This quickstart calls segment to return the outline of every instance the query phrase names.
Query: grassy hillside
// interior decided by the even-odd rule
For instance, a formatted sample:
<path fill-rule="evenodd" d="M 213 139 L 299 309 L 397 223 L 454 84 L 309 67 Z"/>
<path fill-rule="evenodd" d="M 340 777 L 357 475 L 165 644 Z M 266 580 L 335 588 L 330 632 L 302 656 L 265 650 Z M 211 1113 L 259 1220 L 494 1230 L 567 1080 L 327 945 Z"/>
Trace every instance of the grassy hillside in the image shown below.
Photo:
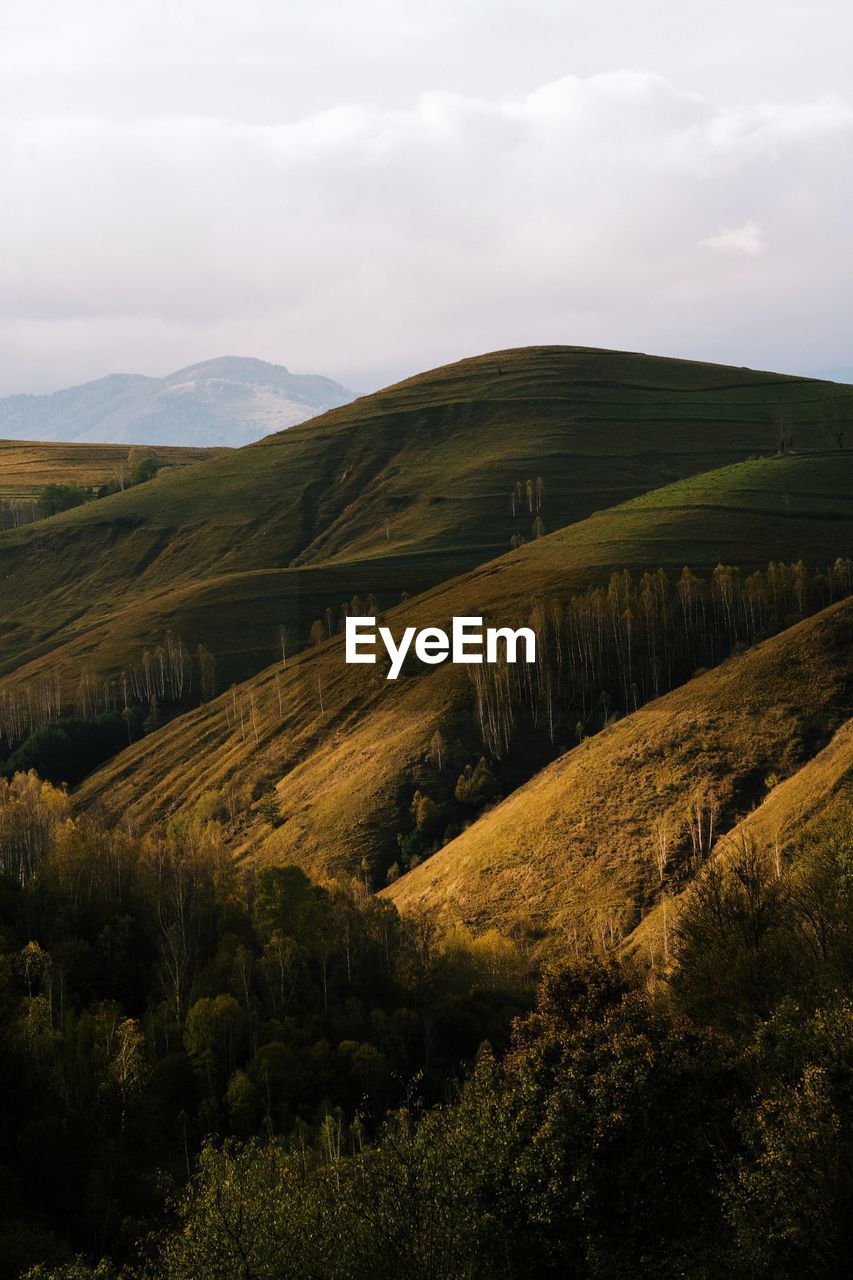
<path fill-rule="evenodd" d="M 50 484 L 74 484 L 84 488 L 96 487 L 115 480 L 116 469 L 127 463 L 128 445 L 106 445 L 28 442 L 13 440 L 0 440 L 0 498 L 35 498 L 43 487 Z M 163 468 L 176 468 L 207 460 L 227 451 L 220 449 L 158 446 L 153 452 Z"/>
<path fill-rule="evenodd" d="M 755 568 L 778 556 L 821 566 L 853 545 L 853 453 L 756 460 L 679 482 L 535 541 L 425 595 L 420 626 L 466 611 L 465 598 L 471 590 L 489 613 L 511 613 L 538 592 L 604 581 L 613 568 L 645 569 L 664 566 L 676 572 L 686 563 L 696 570 L 710 570 L 720 561 Z M 52 631 L 35 641 L 29 617 L 5 621 L 4 667 L 23 681 L 58 668 L 66 672 L 71 695 L 82 670 L 110 673 L 139 658 L 146 646 L 156 645 L 170 626 L 194 645 L 203 641 L 217 656 L 219 688 L 267 666 L 276 652 L 279 624 L 290 627 L 292 646 L 328 606 L 335 611 L 356 592 L 378 591 L 381 604 L 392 604 L 404 588 L 415 596 L 444 574 L 445 557 L 389 555 L 378 562 L 367 560 L 218 574 L 148 592 L 119 592 L 117 599 L 98 608 L 84 607 L 74 579 L 55 591 L 45 607 L 69 606 L 67 623 L 58 636 Z M 34 557 L 33 574 L 45 567 L 46 552 Z M 15 651 L 30 644 L 29 661 L 21 662 Z"/>
<path fill-rule="evenodd" d="M 789 860 L 796 861 L 800 850 L 827 824 L 849 822 L 853 811 L 853 720 L 847 720 L 824 748 L 789 776 L 770 788 L 761 803 L 727 831 L 715 845 L 715 855 L 725 858 L 740 848 L 744 838 L 774 857 L 778 857 L 783 865 Z M 626 951 L 658 964 L 665 959 L 665 934 L 671 930 L 685 899 L 683 893 L 677 893 L 664 903 L 659 901 L 626 940 Z"/>
<path fill-rule="evenodd" d="M 687 810 L 698 801 L 707 810 L 713 795 L 718 831 L 727 830 L 765 797 L 775 777 L 792 773 L 823 747 L 849 710 L 853 684 L 853 602 L 833 607 L 659 699 L 560 758 L 434 856 L 392 886 L 387 894 L 402 910 L 434 909 L 448 920 L 568 936 L 580 929 L 585 937 L 601 928 L 625 937 L 654 902 L 658 889 L 655 824 L 664 818 L 670 824 L 669 875 L 687 866 L 691 845 Z"/>
<path fill-rule="evenodd" d="M 144 824 L 176 810 L 205 788 L 228 792 L 233 838 L 240 847 L 265 860 L 299 863 L 315 869 L 354 869 L 392 847 L 415 788 L 431 773 L 424 756 L 437 727 L 450 738 L 472 740 L 473 690 L 462 668 L 446 666 L 420 669 L 418 675 L 388 683 L 379 667 L 347 667 L 340 638 L 335 638 L 288 663 L 286 671 L 274 666 L 246 685 L 187 715 L 127 751 L 83 786 L 81 802 L 103 801 Z M 397 635 L 404 625 L 443 625 L 456 613 L 482 613 L 496 620 L 527 612 L 534 596 L 561 595 L 606 579 L 612 567 L 681 569 L 687 559 L 697 569 L 728 560 L 750 568 L 775 558 L 825 564 L 853 546 L 853 457 L 810 457 L 739 464 L 698 480 L 684 481 L 559 531 L 396 607 L 387 618 Z M 271 821 L 257 806 L 260 795 L 274 786 L 276 813 Z"/>
<path fill-rule="evenodd" d="M 479 357 L 417 377 L 190 471 L 179 471 L 134 490 L 0 538 L 0 613 L 5 621 L 0 673 L 54 652 L 54 668 L 73 670 L 60 651 L 65 643 L 88 646 L 100 670 L 115 670 L 128 660 L 128 641 L 140 617 L 153 619 L 147 633 L 138 635 L 138 650 L 173 622 L 188 629 L 186 639 L 220 653 L 229 679 L 257 670 L 260 649 L 272 657 L 279 622 L 303 637 L 313 617 L 356 592 L 374 592 L 384 605 L 490 560 L 508 549 L 513 536 L 530 538 L 535 513 L 549 530 L 560 528 L 667 482 L 774 449 L 780 407 L 794 420 L 798 448 L 824 448 L 833 441 L 823 413 L 827 399 L 852 394 L 831 384 L 647 356 L 572 348 L 531 348 Z M 524 494 L 514 517 L 509 498 L 515 483 L 543 481 L 536 513 Z M 241 641 L 233 624 L 234 598 L 246 602 Z"/>

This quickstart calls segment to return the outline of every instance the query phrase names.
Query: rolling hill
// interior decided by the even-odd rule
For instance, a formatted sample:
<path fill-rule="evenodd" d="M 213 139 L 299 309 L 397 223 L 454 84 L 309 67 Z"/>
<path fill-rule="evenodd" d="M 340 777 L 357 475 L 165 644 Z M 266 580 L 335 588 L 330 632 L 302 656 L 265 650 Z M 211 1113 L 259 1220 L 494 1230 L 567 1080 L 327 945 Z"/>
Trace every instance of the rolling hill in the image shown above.
<path fill-rule="evenodd" d="M 422 375 L 181 474 L 171 476 L 0 538 L 1 673 L 33 676 L 48 666 L 62 674 L 69 697 L 78 680 L 80 654 L 98 675 L 113 675 L 172 626 L 193 646 L 201 642 L 217 656 L 223 683 L 244 678 L 274 658 L 279 623 L 301 644 L 313 619 L 356 593 L 375 593 L 382 607 L 492 560 L 520 538 L 531 538 L 536 517 L 550 530 L 565 527 L 626 499 L 725 463 L 775 451 L 775 419 L 782 405 L 794 420 L 802 449 L 821 449 L 831 440 L 822 414 L 826 399 L 842 394 L 838 388 L 810 380 L 623 353 L 554 347 L 522 349 L 475 358 Z M 775 519 L 808 517 L 820 493 L 775 494 Z M 624 553 L 596 534 L 591 574 Z M 659 533 L 650 542 L 666 541 L 667 513 L 656 512 Z M 513 515 L 510 496 L 517 483 L 523 490 Z M 535 499 L 526 493 L 526 482 L 541 479 Z"/>
<path fill-rule="evenodd" d="M 95 487 L 115 481 L 116 474 L 126 463 L 129 451 L 126 445 L 100 445 L 52 443 L 0 439 L 0 499 L 34 499 L 43 487 L 50 484 L 72 484 L 85 488 Z M 149 451 L 156 457 L 164 474 L 166 470 L 207 460 L 223 453 L 222 449 L 160 446 Z"/>
<path fill-rule="evenodd" d="M 161 378 L 118 374 L 50 394 L 9 396 L 0 400 L 0 436 L 12 439 L 85 443 L 101 442 L 150 445 L 213 446 L 239 446 L 352 400 L 352 393 L 327 377 L 291 374 L 284 366 L 249 358 L 225 357 L 196 364 Z"/>
<path fill-rule="evenodd" d="M 297 863 L 318 872 L 352 871 L 392 848 L 414 790 L 432 775 L 424 756 L 435 729 L 466 741 L 471 754 L 479 749 L 472 733 L 473 691 L 463 669 L 446 665 L 422 670 L 414 677 L 388 683 L 379 668 L 345 666 L 341 638 L 334 638 L 265 673 L 174 722 L 132 747 L 83 785 L 81 803 L 106 803 L 144 825 L 173 813 L 204 789 L 227 792 L 233 841 L 242 851 L 262 860 Z M 663 566 L 677 574 L 687 560 L 695 569 L 712 567 L 722 560 L 749 568 L 779 557 L 828 564 L 853 544 L 853 455 L 839 458 L 818 456 L 748 462 L 680 482 L 574 524 L 396 606 L 386 617 L 396 634 L 405 625 L 443 625 L 455 614 L 476 612 L 497 620 L 527 613 L 534 598 L 563 595 L 606 579 L 614 566 L 638 571 Z M 272 787 L 278 814 L 271 825 L 256 803 Z"/>
<path fill-rule="evenodd" d="M 311 1272 L 479 1275 L 485 1239 L 489 1274 L 708 1275 L 720 1261 L 741 1276 L 843 1272 L 848 1187 L 839 1183 L 849 1106 L 850 852 L 853 815 L 853 452 L 826 432 L 853 404 L 853 389 L 609 352 L 541 348 L 493 355 L 432 372 L 253 445 L 180 468 L 0 538 L 0 1031 L 4 1088 L 0 1272 L 110 1276 L 138 1265 L 177 1277 L 263 1270 L 267 1237 L 276 1237 L 266 1274 L 300 1271 L 292 1242 L 329 1236 Z M 390 681 L 387 654 L 372 665 L 347 665 L 342 632 L 346 610 L 410 632 L 470 617 L 532 629 L 536 662 L 428 665 L 412 654 Z M 356 1220 L 399 1198 L 401 1180 L 416 1190 L 392 1231 L 367 1236 Z M 742 837 L 778 851 L 776 866 L 724 861 Z M 17 465 L 65 465 L 67 446 L 22 446 Z M 493 1240 L 495 1191 L 510 1231 Z M 273 1200 L 296 1225 L 290 1236 L 267 1211 Z M 495 1157 L 495 1128 L 518 1133 Z M 406 1234 L 415 1201 L 426 1227 Z"/>
<path fill-rule="evenodd" d="M 690 848 L 688 810 L 692 802 L 707 806 L 713 794 L 719 831 L 730 829 L 767 794 L 774 775 L 793 773 L 822 748 L 850 711 L 853 688 L 853 602 L 846 601 L 790 629 L 650 704 L 557 760 L 443 849 L 390 887 L 386 893 L 402 911 L 430 908 L 452 921 L 553 935 L 585 937 L 602 927 L 620 937 L 627 935 L 653 903 L 658 887 L 654 827 L 662 818 L 670 820 L 672 864 L 686 866 Z M 780 789 L 796 789 L 796 776 Z M 777 807 L 778 795 L 763 806 Z"/>

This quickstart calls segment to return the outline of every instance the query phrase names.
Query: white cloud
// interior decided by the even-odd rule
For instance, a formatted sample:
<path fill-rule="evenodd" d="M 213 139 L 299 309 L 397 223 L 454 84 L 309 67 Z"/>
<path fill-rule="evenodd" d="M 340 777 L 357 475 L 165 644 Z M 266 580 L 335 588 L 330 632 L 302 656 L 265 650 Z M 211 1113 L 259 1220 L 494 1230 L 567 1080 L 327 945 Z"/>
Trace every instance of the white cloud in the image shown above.
<path fill-rule="evenodd" d="M 0 392 L 56 386 L 118 368 L 157 372 L 228 351 L 279 360 L 364 385 L 491 347 L 546 341 L 622 346 L 768 365 L 844 362 L 853 278 L 845 216 L 853 195 L 853 111 L 842 90 L 731 98 L 691 86 L 714 78 L 695 64 L 690 88 L 659 71 L 623 69 L 533 79 L 530 67 L 565 64 L 568 46 L 551 50 L 561 7 L 544 0 L 532 4 L 536 59 L 520 61 L 523 7 L 512 0 L 421 8 L 372 0 L 319 0 L 309 9 L 260 1 L 124 6 L 83 1 L 98 17 L 97 39 L 87 40 L 61 3 L 43 4 L 56 22 L 41 45 L 22 17 L 18 39 L 0 49 L 0 70 L 28 75 L 0 103 Z M 462 33 L 483 35 L 473 62 L 443 79 L 433 52 Z M 586 61 L 600 59 L 604 33 L 572 6 Z M 293 96 L 308 55 L 323 86 L 300 108 Z M 782 28 L 792 32 L 809 6 L 774 0 Z M 344 72 L 346 38 L 361 60 L 361 82 Z M 650 9 L 678 29 L 678 6 L 655 0 Z M 409 76 L 396 79 L 400 50 L 409 50 Z M 611 17 L 631 13 L 622 1 L 609 5 Z M 649 52 L 635 23 L 635 45 Z M 745 5 L 757 17 L 765 0 Z M 523 65 L 521 87 L 510 69 Z"/>
<path fill-rule="evenodd" d="M 751 256 L 765 252 L 766 244 L 763 229 L 754 221 L 748 221 L 742 225 L 735 227 L 724 227 L 716 234 L 703 240 L 701 244 L 718 251 L 738 255 Z"/>

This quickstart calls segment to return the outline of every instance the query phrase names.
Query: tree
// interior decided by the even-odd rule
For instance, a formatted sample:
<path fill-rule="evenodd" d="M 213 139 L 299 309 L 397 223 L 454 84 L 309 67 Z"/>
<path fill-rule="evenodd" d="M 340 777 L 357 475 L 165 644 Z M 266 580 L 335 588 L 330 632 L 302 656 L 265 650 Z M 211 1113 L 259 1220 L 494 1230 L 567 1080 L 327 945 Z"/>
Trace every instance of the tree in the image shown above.
<path fill-rule="evenodd" d="M 236 999 L 231 994 L 221 994 L 215 997 L 202 998 L 191 1007 L 187 1015 L 184 1042 L 188 1053 L 206 1079 L 210 1097 L 221 1094 L 236 1067 L 238 1049 L 246 1032 L 247 1016 Z"/>
<path fill-rule="evenodd" d="M 459 802 L 478 808 L 499 797 L 501 787 L 483 756 L 475 766 L 467 765 L 458 780 L 455 789 L 455 797 Z"/>
<path fill-rule="evenodd" d="M 161 722 L 159 703 L 155 694 L 151 699 L 149 705 L 148 712 L 143 722 L 142 728 L 144 733 L 150 733 L 155 731 L 160 726 Z"/>
<path fill-rule="evenodd" d="M 312 932 L 323 909 L 324 891 L 313 884 L 297 866 L 265 867 L 258 875 L 255 893 L 254 922 L 260 938 L 266 942 L 276 934 L 299 938 L 303 938 Z"/>
<path fill-rule="evenodd" d="M 774 424 L 779 454 L 792 453 L 795 439 L 793 413 L 791 406 L 786 404 L 780 404 L 775 411 Z"/>
<path fill-rule="evenodd" d="M 118 1095 L 120 1107 L 120 1137 L 124 1132 L 127 1114 L 131 1100 L 141 1089 L 146 1073 L 146 1065 L 144 1055 L 144 1038 L 137 1022 L 130 1018 L 123 1018 L 118 1024 L 113 1041 L 112 1055 L 109 1064 L 108 1073 Z"/>
<path fill-rule="evenodd" d="M 52 969 L 52 961 L 50 956 L 36 941 L 30 941 L 23 948 L 18 958 L 18 968 L 27 990 L 27 995 L 32 998 L 35 988 L 37 992 L 46 982 Z"/>
<path fill-rule="evenodd" d="M 436 729 L 430 741 L 429 759 L 440 773 L 447 753 L 447 746 L 446 741 L 440 729 Z"/>
<path fill-rule="evenodd" d="M 663 884 L 671 850 L 672 830 L 672 820 L 668 814 L 662 814 L 654 821 L 652 829 L 653 853 L 655 866 L 658 874 L 659 884 Z"/>
<path fill-rule="evenodd" d="M 828 429 L 832 435 L 839 450 L 843 452 L 846 426 L 851 414 L 851 402 L 847 397 L 835 396 L 824 401 L 821 408 L 823 417 Z"/>
<path fill-rule="evenodd" d="M 64 511 L 79 507 L 91 499 L 91 493 L 74 484 L 51 484 L 44 487 L 39 494 L 39 505 L 44 515 L 49 517 Z"/>
<path fill-rule="evenodd" d="M 278 627 L 278 644 L 281 654 L 282 668 L 286 667 L 286 658 L 289 641 L 289 632 L 287 627 L 283 624 Z"/>
<path fill-rule="evenodd" d="M 808 1022 L 793 1001 L 785 1001 L 769 1024 L 760 1030 L 754 1046 L 760 1084 L 755 1104 L 739 1112 L 740 1154 L 726 1190 L 726 1209 L 735 1231 L 735 1246 L 749 1280 L 796 1280 L 804 1276 L 842 1276 L 849 1270 L 850 1242 L 851 1079 L 851 1047 L 853 1043 L 853 1011 L 849 1001 L 835 1002 Z"/>
<path fill-rule="evenodd" d="M 159 469 L 159 462 L 155 454 L 151 451 L 134 447 L 129 452 L 125 470 L 125 479 L 123 487 L 130 487 L 147 482 L 155 477 Z"/>
<path fill-rule="evenodd" d="M 214 699 L 216 688 L 216 661 L 213 655 L 201 642 L 197 649 L 197 656 L 199 667 L 201 701 L 206 702 Z"/>
<path fill-rule="evenodd" d="M 788 882 L 777 878 L 771 859 L 748 838 L 744 837 L 715 854 L 689 890 L 684 908 L 674 930 L 675 969 L 670 980 L 679 1003 L 691 1016 L 733 1032 L 751 1028 L 759 1019 L 767 1017 L 790 984 L 799 967 L 791 924 L 791 897 Z"/>

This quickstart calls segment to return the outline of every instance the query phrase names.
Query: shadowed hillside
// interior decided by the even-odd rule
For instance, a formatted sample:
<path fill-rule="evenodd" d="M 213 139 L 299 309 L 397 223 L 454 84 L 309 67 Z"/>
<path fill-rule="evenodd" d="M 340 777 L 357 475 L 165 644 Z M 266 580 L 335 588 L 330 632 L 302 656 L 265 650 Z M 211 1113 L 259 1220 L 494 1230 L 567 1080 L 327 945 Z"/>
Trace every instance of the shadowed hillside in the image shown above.
<path fill-rule="evenodd" d="M 64 645 L 83 646 L 97 673 L 114 674 L 170 626 L 181 627 L 191 648 L 201 642 L 218 657 L 223 681 L 245 677 L 274 656 L 278 625 L 284 623 L 301 643 L 314 616 L 354 594 L 375 594 L 383 607 L 490 560 L 517 541 L 576 522 L 602 509 L 676 479 L 776 449 L 780 406 L 795 424 L 798 449 L 825 448 L 831 441 L 822 408 L 839 389 L 819 382 L 646 356 L 571 348 L 530 348 L 475 358 L 422 375 L 185 473 L 163 476 L 155 488 L 143 487 L 0 538 L 0 611 L 5 622 L 0 671 L 7 673 L 50 652 L 71 693 L 79 678 L 75 654 L 62 655 Z M 797 515 L 797 497 L 782 494 L 775 515 Z M 233 600 L 245 601 L 246 616 L 237 618 Z"/>

